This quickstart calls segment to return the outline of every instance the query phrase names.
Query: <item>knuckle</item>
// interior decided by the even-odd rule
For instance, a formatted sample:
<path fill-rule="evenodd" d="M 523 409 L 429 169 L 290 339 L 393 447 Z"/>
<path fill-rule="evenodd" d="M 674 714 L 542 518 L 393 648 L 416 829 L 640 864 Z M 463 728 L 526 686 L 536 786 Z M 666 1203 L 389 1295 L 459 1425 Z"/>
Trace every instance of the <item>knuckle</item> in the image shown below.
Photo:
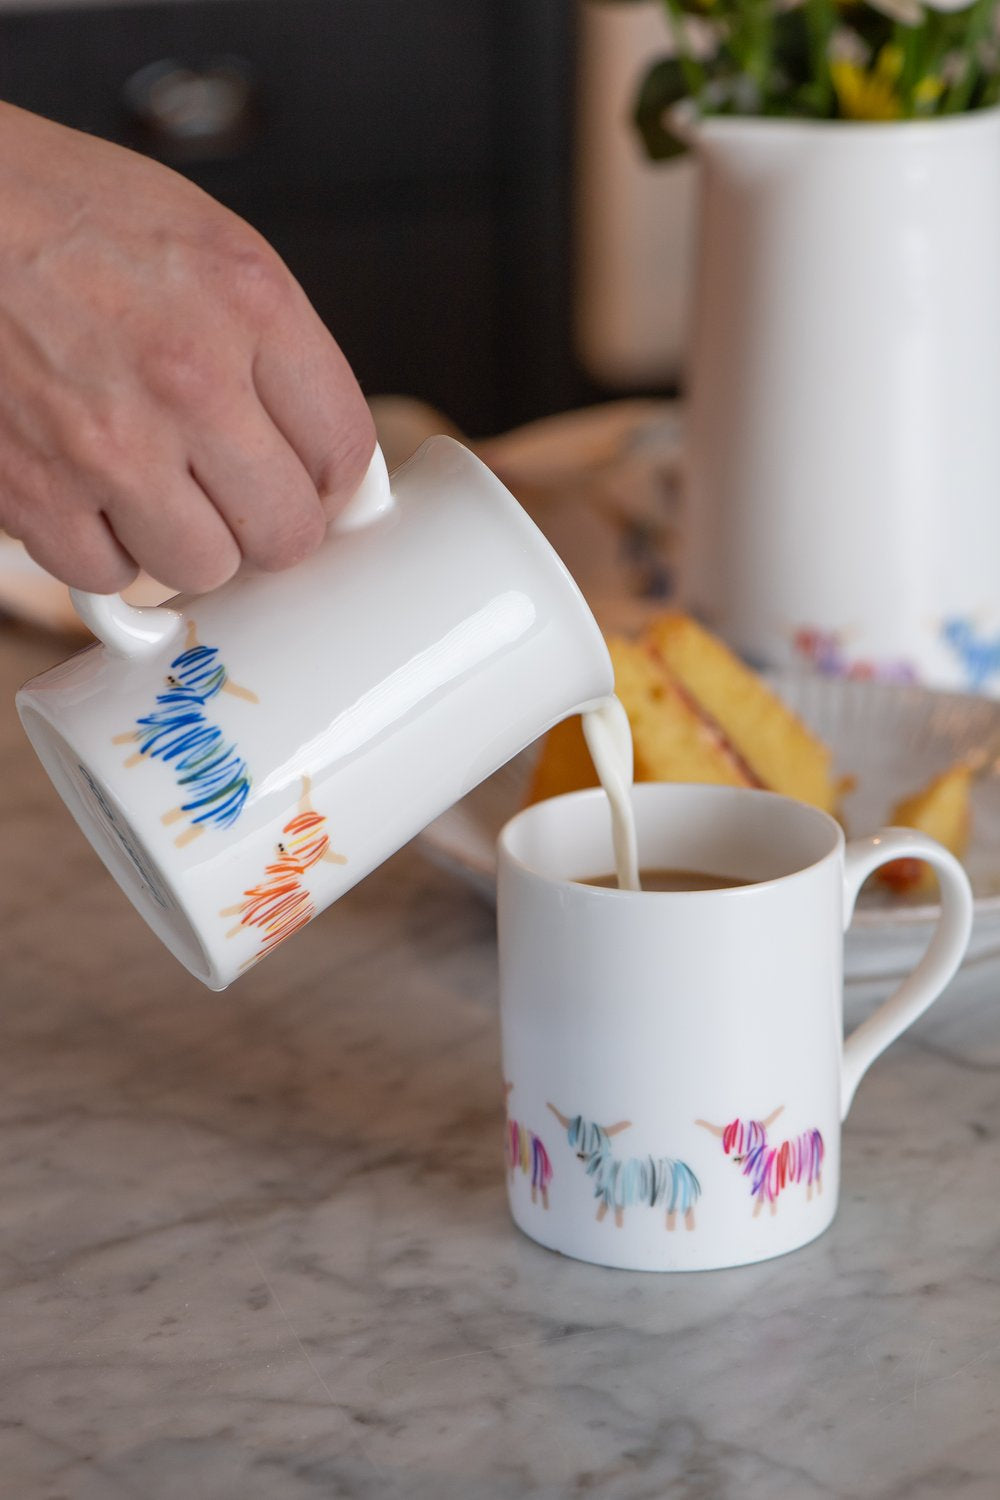
<path fill-rule="evenodd" d="M 156 397 L 166 405 L 187 410 L 201 410 L 212 404 L 222 388 L 215 360 L 202 338 L 193 335 L 186 337 L 177 336 L 159 341 L 147 352 L 144 372 L 146 384 Z"/>
<path fill-rule="evenodd" d="M 61 446 L 64 457 L 78 469 L 88 474 L 118 474 L 127 466 L 133 447 L 120 416 L 111 407 L 101 408 L 91 407 L 77 411 L 66 420 Z"/>
<path fill-rule="evenodd" d="M 290 272 L 276 252 L 263 240 L 248 232 L 234 238 L 225 257 L 225 280 L 231 302 L 245 314 L 251 315 L 255 321 L 266 320 L 283 311 L 288 305 L 294 283 Z"/>

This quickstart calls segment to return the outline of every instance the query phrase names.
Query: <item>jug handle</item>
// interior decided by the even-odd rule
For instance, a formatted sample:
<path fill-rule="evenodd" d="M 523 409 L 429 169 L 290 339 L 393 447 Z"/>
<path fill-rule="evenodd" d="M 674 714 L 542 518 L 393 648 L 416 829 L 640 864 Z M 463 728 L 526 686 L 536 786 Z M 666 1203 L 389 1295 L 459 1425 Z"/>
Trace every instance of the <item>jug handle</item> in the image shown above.
<path fill-rule="evenodd" d="M 129 605 L 119 594 L 97 594 L 71 589 L 70 596 L 74 608 L 83 622 L 108 650 L 117 656 L 136 660 L 153 655 L 179 634 L 183 623 L 182 613 L 168 605 L 152 606 Z M 376 444 L 368 469 L 357 490 L 344 508 L 330 525 L 337 532 L 354 530 L 377 520 L 391 507 L 393 500 L 386 463 L 380 446 Z"/>

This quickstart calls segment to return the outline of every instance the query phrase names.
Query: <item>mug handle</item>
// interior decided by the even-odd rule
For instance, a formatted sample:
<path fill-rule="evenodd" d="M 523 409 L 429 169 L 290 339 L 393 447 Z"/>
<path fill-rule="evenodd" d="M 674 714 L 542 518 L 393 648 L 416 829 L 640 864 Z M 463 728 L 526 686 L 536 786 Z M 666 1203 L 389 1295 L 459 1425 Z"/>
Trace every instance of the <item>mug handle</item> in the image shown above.
<path fill-rule="evenodd" d="M 899 858 L 924 860 L 933 867 L 939 880 L 941 912 L 929 946 L 918 965 L 874 1013 L 857 1026 L 844 1042 L 841 1081 L 841 1120 L 846 1117 L 859 1082 L 873 1061 L 937 999 L 960 965 L 970 938 L 973 913 L 973 899 L 968 877 L 958 860 L 937 841 L 908 829 L 887 828 L 870 837 L 851 841 L 845 849 L 844 882 L 844 928 L 849 927 L 860 888 L 867 877 L 882 865 Z"/>
<path fill-rule="evenodd" d="M 168 606 L 131 606 L 117 594 L 102 595 L 71 589 L 70 596 L 74 608 L 83 622 L 111 653 L 119 657 L 137 660 L 156 653 L 180 633 L 183 622 L 180 611 Z M 349 531 L 374 522 L 391 507 L 393 500 L 387 468 L 381 448 L 377 443 L 365 475 L 351 499 L 331 524 L 333 531 Z"/>

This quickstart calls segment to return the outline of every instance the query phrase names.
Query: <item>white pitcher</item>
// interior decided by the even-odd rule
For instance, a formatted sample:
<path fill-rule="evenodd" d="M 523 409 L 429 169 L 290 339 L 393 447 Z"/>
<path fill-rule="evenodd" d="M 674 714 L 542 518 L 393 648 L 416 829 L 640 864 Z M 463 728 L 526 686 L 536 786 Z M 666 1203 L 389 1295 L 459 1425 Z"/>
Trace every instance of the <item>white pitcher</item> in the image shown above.
<path fill-rule="evenodd" d="M 702 167 L 701 238 L 691 364 L 688 535 L 682 590 L 685 600 L 757 664 L 785 667 L 802 660 L 845 673 L 918 679 L 943 687 L 1000 690 L 1000 112 L 994 108 L 942 120 L 868 124 L 760 119 L 708 119 L 692 128 L 692 141 Z"/>
<path fill-rule="evenodd" d="M 315 555 L 288 573 L 239 575 L 212 594 L 174 598 L 161 608 L 133 608 L 116 596 L 74 595 L 78 609 L 102 641 L 26 684 L 16 699 L 22 722 L 43 764 L 82 829 L 128 897 L 175 956 L 211 989 L 223 988 L 559 719 L 611 693 L 614 673 L 600 632 L 567 569 L 519 505 L 483 464 L 459 444 L 443 436 L 426 442 L 390 479 L 378 449 L 364 483 Z"/>

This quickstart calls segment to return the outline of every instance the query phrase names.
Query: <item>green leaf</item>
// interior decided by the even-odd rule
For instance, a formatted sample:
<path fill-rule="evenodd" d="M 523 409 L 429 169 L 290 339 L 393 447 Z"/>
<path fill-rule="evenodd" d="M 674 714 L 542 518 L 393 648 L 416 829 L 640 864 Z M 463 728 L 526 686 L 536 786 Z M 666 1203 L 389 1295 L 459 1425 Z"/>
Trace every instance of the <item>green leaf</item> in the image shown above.
<path fill-rule="evenodd" d="M 686 143 L 671 129 L 668 111 L 683 99 L 690 97 L 691 91 L 680 61 L 675 58 L 666 58 L 656 62 L 648 72 L 640 88 L 634 110 L 634 120 L 641 134 L 647 154 L 654 161 L 666 160 L 681 154 L 687 150 Z"/>

